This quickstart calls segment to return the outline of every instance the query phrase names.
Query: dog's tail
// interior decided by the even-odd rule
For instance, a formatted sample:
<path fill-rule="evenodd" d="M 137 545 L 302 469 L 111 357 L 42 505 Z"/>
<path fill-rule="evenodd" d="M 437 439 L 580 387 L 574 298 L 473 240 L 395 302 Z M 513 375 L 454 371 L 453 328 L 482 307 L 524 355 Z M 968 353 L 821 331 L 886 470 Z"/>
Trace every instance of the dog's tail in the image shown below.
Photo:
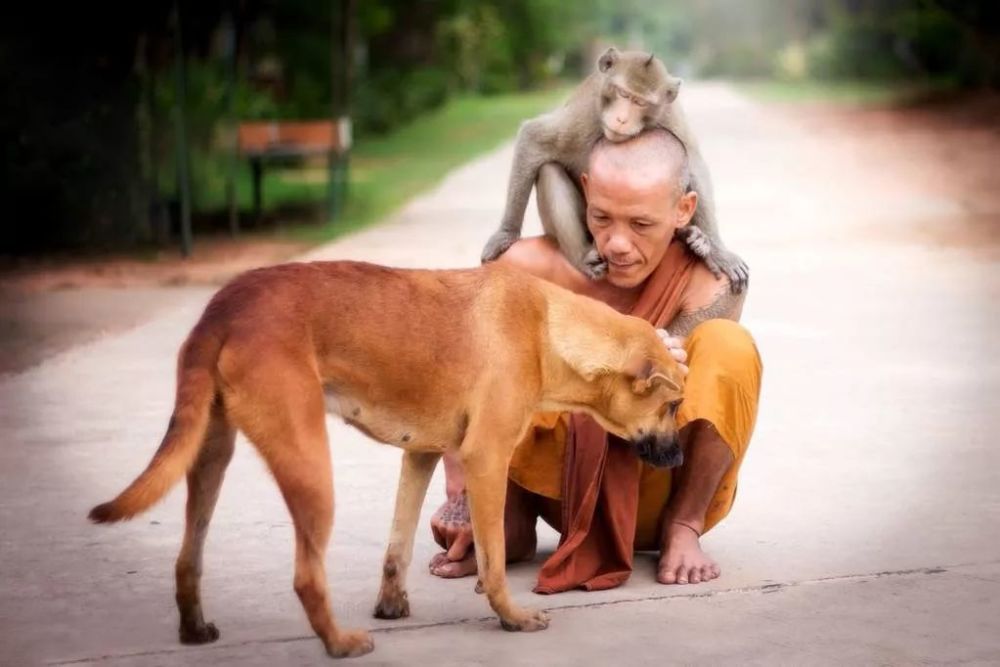
<path fill-rule="evenodd" d="M 146 469 L 123 491 L 114 500 L 96 506 L 89 512 L 89 519 L 96 523 L 109 523 L 129 519 L 146 510 L 158 501 L 186 474 L 197 458 L 205 436 L 216 391 L 215 368 L 221 347 L 221 341 L 209 332 L 200 333 L 197 326 L 179 353 L 175 407 L 163 440 Z"/>

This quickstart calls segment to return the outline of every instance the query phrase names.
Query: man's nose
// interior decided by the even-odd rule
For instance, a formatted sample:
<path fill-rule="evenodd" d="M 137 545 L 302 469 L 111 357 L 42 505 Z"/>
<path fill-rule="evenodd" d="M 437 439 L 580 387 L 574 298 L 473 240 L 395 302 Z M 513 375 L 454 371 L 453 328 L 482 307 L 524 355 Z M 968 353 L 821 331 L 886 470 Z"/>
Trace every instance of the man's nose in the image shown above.
<path fill-rule="evenodd" d="M 608 238 L 608 239 L 603 250 L 605 254 L 626 254 L 631 251 L 631 244 L 627 238 L 623 234 L 616 232 L 612 232 Z"/>

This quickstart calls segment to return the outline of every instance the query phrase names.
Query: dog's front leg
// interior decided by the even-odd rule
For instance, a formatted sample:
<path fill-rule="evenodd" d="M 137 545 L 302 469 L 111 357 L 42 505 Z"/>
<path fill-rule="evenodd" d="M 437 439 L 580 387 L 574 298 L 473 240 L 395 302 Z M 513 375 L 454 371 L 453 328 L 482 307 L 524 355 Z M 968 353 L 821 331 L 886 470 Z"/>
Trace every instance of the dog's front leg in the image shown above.
<path fill-rule="evenodd" d="M 506 570 L 504 516 L 510 451 L 503 451 L 499 447 L 477 448 L 471 452 L 466 452 L 463 444 L 462 458 L 469 501 L 480 583 L 493 609 L 499 617 L 503 628 L 510 631 L 534 631 L 546 628 L 548 624 L 548 616 L 541 610 L 519 607 L 512 601 L 506 582 Z M 489 442 L 496 434 L 489 434 L 484 442 Z"/>
<path fill-rule="evenodd" d="M 404 451 L 403 455 L 392 528 L 383 566 L 383 578 L 374 614 L 378 618 L 392 619 L 409 616 L 409 605 L 406 589 L 406 575 L 412 556 L 414 538 L 417 524 L 426 493 L 440 454 Z"/>

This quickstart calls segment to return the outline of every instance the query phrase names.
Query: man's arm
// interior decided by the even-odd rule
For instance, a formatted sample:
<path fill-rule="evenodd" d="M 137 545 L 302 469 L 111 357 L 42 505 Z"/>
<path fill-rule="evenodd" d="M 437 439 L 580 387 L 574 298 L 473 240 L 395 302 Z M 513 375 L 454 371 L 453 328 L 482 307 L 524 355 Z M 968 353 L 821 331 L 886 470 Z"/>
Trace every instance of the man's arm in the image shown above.
<path fill-rule="evenodd" d="M 740 318 L 746 292 L 732 294 L 729 282 L 727 278 L 717 279 L 705 268 L 699 266 L 689 288 L 690 293 L 681 311 L 667 327 L 671 335 L 678 337 L 686 337 L 698 324 L 711 319 L 729 319 L 737 322 Z"/>

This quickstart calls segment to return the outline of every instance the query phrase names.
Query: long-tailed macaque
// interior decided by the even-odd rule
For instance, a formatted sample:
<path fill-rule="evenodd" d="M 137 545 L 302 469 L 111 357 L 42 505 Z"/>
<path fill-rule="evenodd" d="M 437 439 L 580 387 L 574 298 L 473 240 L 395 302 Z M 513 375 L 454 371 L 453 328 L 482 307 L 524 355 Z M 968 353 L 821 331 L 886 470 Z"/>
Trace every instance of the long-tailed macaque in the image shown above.
<path fill-rule="evenodd" d="M 539 210 L 545 233 L 555 239 L 570 262 L 593 279 L 601 279 L 608 268 L 593 246 L 586 227 L 585 203 L 577 182 L 586 165 L 590 150 L 602 135 L 609 141 L 624 141 L 651 127 L 662 127 L 676 136 L 686 148 L 691 178 L 689 187 L 699 195 L 695 216 L 678 234 L 717 276 L 727 275 L 734 293 L 745 289 L 749 272 L 746 263 L 724 247 L 718 232 L 709 171 L 676 98 L 682 80 L 670 75 L 662 62 L 651 54 L 639 52 L 620 52 L 612 46 L 598 59 L 597 71 L 585 80 L 561 108 L 522 123 L 518 132 L 503 217 L 499 229 L 489 238 L 482 255 L 483 262 L 492 261 L 508 249 L 520 236 L 525 211 L 532 187 L 536 185 Z"/>

